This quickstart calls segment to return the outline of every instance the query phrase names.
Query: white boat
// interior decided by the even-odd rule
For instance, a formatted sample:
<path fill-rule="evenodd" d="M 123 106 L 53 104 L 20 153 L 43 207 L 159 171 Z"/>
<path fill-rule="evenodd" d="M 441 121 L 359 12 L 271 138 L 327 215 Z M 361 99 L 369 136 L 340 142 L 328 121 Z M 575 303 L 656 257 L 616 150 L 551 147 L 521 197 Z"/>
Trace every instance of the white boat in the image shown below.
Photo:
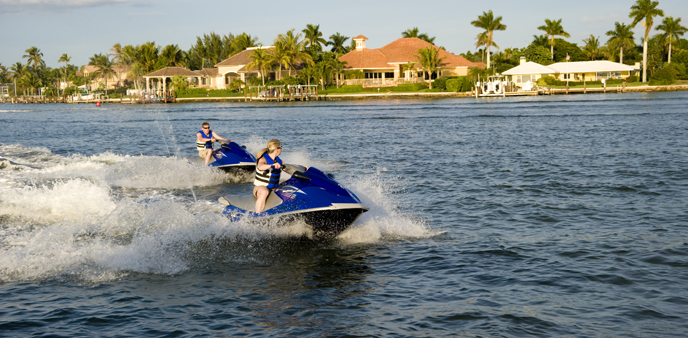
<path fill-rule="evenodd" d="M 507 81 L 504 80 L 503 76 L 497 75 L 490 76 L 484 81 L 478 81 L 476 84 L 476 97 L 502 97 L 506 96 Z"/>

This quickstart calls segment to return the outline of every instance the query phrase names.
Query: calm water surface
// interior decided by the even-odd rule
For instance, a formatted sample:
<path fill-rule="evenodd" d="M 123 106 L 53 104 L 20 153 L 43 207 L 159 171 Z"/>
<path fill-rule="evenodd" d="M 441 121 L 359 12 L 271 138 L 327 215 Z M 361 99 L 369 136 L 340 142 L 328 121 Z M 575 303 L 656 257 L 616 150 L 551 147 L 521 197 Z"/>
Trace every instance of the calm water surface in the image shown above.
<path fill-rule="evenodd" d="M 149 105 L 0 105 L 0 336 L 209 337 L 248 336 L 377 337 L 524 337 L 685 337 L 688 330 L 688 92 L 564 96 L 484 100 L 464 99 L 256 104 L 245 103 Z M 331 173 L 371 208 L 347 231 L 329 243 L 294 242 L 289 239 L 305 230 L 299 225 L 279 229 L 227 222 L 216 199 L 225 194 L 250 194 L 250 177 L 233 176 L 188 164 L 184 158 L 195 159 L 195 134 L 205 120 L 221 135 L 236 140 L 255 153 L 274 137 L 282 140 L 284 161 L 312 166 Z"/>

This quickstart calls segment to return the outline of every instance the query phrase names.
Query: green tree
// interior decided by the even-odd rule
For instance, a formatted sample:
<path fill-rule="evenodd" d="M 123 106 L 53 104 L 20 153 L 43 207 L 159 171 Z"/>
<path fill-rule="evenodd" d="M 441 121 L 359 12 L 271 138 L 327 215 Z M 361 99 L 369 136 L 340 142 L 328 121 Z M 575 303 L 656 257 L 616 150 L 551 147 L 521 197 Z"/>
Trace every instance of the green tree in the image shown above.
<path fill-rule="evenodd" d="M 172 78 L 171 83 L 171 87 L 175 88 L 173 89 L 175 90 L 179 90 L 188 88 L 188 78 L 185 76 L 178 75 L 174 75 Z"/>
<path fill-rule="evenodd" d="M 67 85 L 68 69 L 68 62 L 73 58 L 66 53 L 65 53 L 59 58 L 58 62 L 65 62 L 64 74 L 65 82 L 65 86 Z"/>
<path fill-rule="evenodd" d="M 688 29 L 680 24 L 682 18 L 675 19 L 672 17 L 666 17 L 662 22 L 662 24 L 658 25 L 656 29 L 663 31 L 662 37 L 669 46 L 668 55 L 668 63 L 671 63 L 672 45 L 673 44 L 680 40 L 681 36 L 683 36 L 688 30 Z"/>
<path fill-rule="evenodd" d="M 649 34 L 653 26 L 653 18 L 657 16 L 664 17 L 664 13 L 661 9 L 657 9 L 658 1 L 646 0 L 637 0 L 635 4 L 631 8 L 629 16 L 633 21 L 630 27 L 634 27 L 643 20 L 643 26 L 645 30 L 643 42 L 643 75 L 642 82 L 647 82 L 647 53 L 648 47 L 647 43 Z"/>
<path fill-rule="evenodd" d="M 551 59 L 550 52 L 546 47 L 539 45 L 531 44 L 524 50 L 524 54 L 527 60 L 543 65 L 549 65 L 555 62 Z"/>
<path fill-rule="evenodd" d="M 546 47 L 550 45 L 550 41 L 548 37 L 545 35 L 533 35 L 533 40 L 531 43 L 531 45 Z"/>
<path fill-rule="evenodd" d="M 105 84 L 105 93 L 107 96 L 108 88 L 108 78 L 116 74 L 116 71 L 114 70 L 112 61 L 109 58 L 109 56 L 101 54 L 97 54 L 90 58 L 89 65 L 97 66 L 98 68 L 95 75 L 102 78 Z"/>
<path fill-rule="evenodd" d="M 275 64 L 275 61 L 270 53 L 267 49 L 260 48 L 254 50 L 252 54 L 248 56 L 252 61 L 247 64 L 246 67 L 249 70 L 254 68 L 258 68 L 261 74 L 262 82 L 265 86 L 265 73 L 273 68 Z"/>
<path fill-rule="evenodd" d="M 322 45 L 327 45 L 327 41 L 322 37 L 323 33 L 319 29 L 319 25 L 307 24 L 305 29 L 301 30 L 304 35 L 305 47 L 311 49 L 316 52 L 322 52 Z"/>
<path fill-rule="evenodd" d="M 275 61 L 279 63 L 287 69 L 289 70 L 289 75 L 291 75 L 291 70 L 294 69 L 295 62 L 300 62 L 306 64 L 314 64 L 313 58 L 306 50 L 306 45 L 305 40 L 300 40 L 301 34 L 294 34 L 294 29 L 290 29 L 286 34 L 281 34 L 274 40 L 275 50 L 275 57 L 278 53 L 280 54 L 278 58 L 276 57 Z"/>
<path fill-rule="evenodd" d="M 601 49 L 599 37 L 596 38 L 592 33 L 589 38 L 582 40 L 586 44 L 582 49 L 589 59 L 594 61 L 594 60 L 602 55 L 602 51 Z"/>
<path fill-rule="evenodd" d="M 479 41 L 483 42 L 486 47 L 487 59 L 487 68 L 490 68 L 490 48 L 493 44 L 498 50 L 499 48 L 493 40 L 493 35 L 494 31 L 498 30 L 502 31 L 506 29 L 506 25 L 501 23 L 502 17 L 500 16 L 495 18 L 492 9 L 487 12 L 483 12 L 483 14 L 478 17 L 478 20 L 472 21 L 471 24 L 476 27 L 484 30 L 483 34 L 479 35 Z"/>
<path fill-rule="evenodd" d="M 346 41 L 350 38 L 342 35 L 338 32 L 330 36 L 330 40 L 326 44 L 332 46 L 331 51 L 332 52 L 343 54 L 347 52 L 347 48 L 345 46 Z"/>
<path fill-rule="evenodd" d="M 258 37 L 253 37 L 245 32 L 239 35 L 238 35 L 232 40 L 231 45 L 230 56 L 240 52 L 248 48 L 254 47 L 258 47 Z"/>
<path fill-rule="evenodd" d="M 186 56 L 184 52 L 176 45 L 168 45 L 164 47 L 160 53 L 160 57 L 167 59 L 170 65 L 177 67 L 186 67 L 186 63 L 185 60 Z"/>
<path fill-rule="evenodd" d="M 432 72 L 436 71 L 440 66 L 445 57 L 440 57 L 439 54 L 440 48 L 433 46 L 428 46 L 427 48 L 421 49 L 417 51 L 416 58 L 419 62 L 424 72 L 428 75 L 428 79 L 431 80 L 431 76 Z M 430 81 L 429 89 L 432 89 L 432 81 Z"/>
<path fill-rule="evenodd" d="M 414 37 L 419 38 L 423 40 L 432 44 L 434 44 L 435 37 L 430 38 L 426 33 L 419 33 L 419 31 L 418 27 L 414 27 L 412 28 L 407 30 L 401 33 L 402 34 L 402 38 L 409 38 Z"/>
<path fill-rule="evenodd" d="M 34 46 L 28 48 L 25 52 L 26 54 L 21 58 L 27 58 L 27 65 L 32 64 L 33 62 L 34 74 L 38 78 L 38 74 L 37 70 L 39 66 L 43 68 L 45 67 L 45 62 L 42 58 L 43 54 L 39 49 Z"/>
<path fill-rule="evenodd" d="M 615 29 L 609 31 L 605 34 L 610 37 L 607 43 L 610 49 L 614 49 L 619 48 L 620 52 L 619 59 L 619 63 L 623 63 L 623 53 L 624 49 L 629 49 L 635 47 L 635 44 L 632 30 L 630 25 L 626 25 L 623 23 L 615 22 Z"/>
<path fill-rule="evenodd" d="M 561 25 L 562 19 L 556 20 L 545 19 L 545 25 L 539 26 L 537 29 L 545 32 L 544 36 L 548 36 L 552 39 L 550 40 L 551 52 L 551 57 L 554 61 L 554 56 L 555 36 L 562 36 L 570 38 L 570 34 L 565 31 Z"/>

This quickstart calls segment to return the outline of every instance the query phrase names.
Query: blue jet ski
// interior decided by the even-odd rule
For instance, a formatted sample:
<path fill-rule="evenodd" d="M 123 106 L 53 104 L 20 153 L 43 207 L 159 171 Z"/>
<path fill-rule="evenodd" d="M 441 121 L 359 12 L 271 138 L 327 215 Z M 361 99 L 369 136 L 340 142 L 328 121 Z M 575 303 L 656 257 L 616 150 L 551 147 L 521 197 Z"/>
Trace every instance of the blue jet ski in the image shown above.
<path fill-rule="evenodd" d="M 245 146 L 241 146 L 234 142 L 230 142 L 220 141 L 221 148 L 215 151 L 213 155 L 214 161 L 208 164 L 208 166 L 217 168 L 228 172 L 245 171 L 255 171 L 256 158 L 245 149 Z"/>
<path fill-rule="evenodd" d="M 310 239 L 319 240 L 326 240 L 334 238 L 357 220 L 368 208 L 362 205 L 358 197 L 335 181 L 331 175 L 327 175 L 313 167 L 306 169 L 300 166 L 287 165 L 286 170 L 294 173 L 291 177 L 270 193 L 266 201 L 265 210 L 260 213 L 253 212 L 255 205 L 255 199 L 252 195 L 245 197 L 224 196 L 219 198 L 220 202 L 227 205 L 222 214 L 234 222 L 244 220 L 259 222 L 268 220 L 269 224 L 278 226 L 301 220 L 311 227 L 313 231 Z"/>

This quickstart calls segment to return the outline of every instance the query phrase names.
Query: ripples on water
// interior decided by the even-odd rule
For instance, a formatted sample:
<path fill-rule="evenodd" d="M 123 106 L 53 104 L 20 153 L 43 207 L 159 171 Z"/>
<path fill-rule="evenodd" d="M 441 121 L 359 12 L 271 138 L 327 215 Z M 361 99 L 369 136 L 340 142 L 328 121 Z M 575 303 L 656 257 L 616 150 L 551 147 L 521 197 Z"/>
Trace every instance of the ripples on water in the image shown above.
<path fill-rule="evenodd" d="M 684 336 L 688 329 L 688 261 L 686 192 L 688 175 L 688 95 L 684 93 L 641 93 L 481 100 L 466 99 L 342 102 L 272 105 L 238 103 L 150 106 L 2 105 L 0 115 L 0 336 L 56 335 L 189 336 L 283 335 L 336 336 Z M 251 193 L 250 177 L 235 177 L 188 165 L 182 157 L 195 157 L 193 136 L 205 120 L 221 135 L 237 140 L 255 154 L 271 137 L 282 140 L 286 162 L 308 164 L 332 173 L 372 208 L 349 230 L 330 243 L 295 243 L 285 239 L 306 230 L 299 224 L 279 230 L 230 223 L 220 215 L 219 195 Z"/>

